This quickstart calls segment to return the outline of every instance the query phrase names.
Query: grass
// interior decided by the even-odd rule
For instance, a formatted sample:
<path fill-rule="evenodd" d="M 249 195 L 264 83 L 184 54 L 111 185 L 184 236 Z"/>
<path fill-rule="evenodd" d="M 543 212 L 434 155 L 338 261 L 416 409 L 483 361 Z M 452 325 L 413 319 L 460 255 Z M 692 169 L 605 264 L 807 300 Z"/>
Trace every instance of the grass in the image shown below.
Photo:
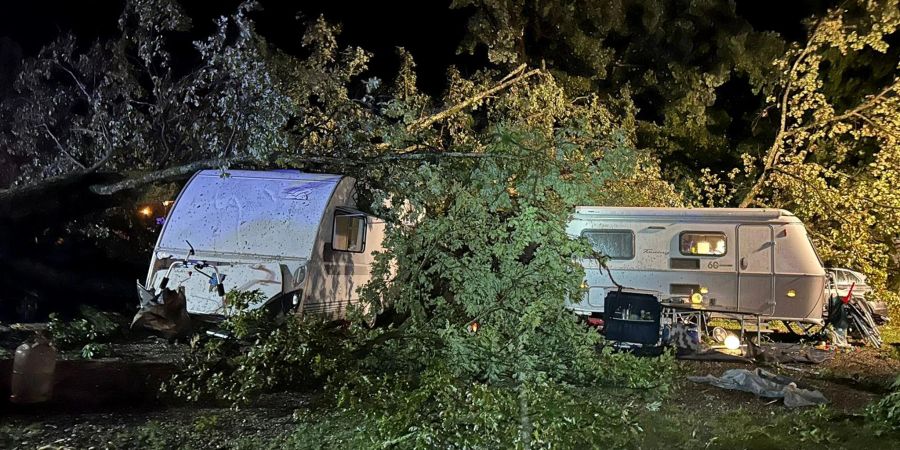
<path fill-rule="evenodd" d="M 667 404 L 661 407 L 651 402 L 635 419 L 642 432 L 624 448 L 643 449 L 696 448 L 739 450 L 737 449 L 789 449 L 793 450 L 841 448 L 900 448 L 900 433 L 884 429 L 866 421 L 863 416 L 838 414 L 825 407 L 794 411 L 775 405 L 767 406 L 761 411 L 739 408 L 725 412 L 686 408 L 679 405 Z M 297 424 L 279 437 L 256 438 L 251 435 L 231 440 L 215 440 L 217 447 L 234 449 L 270 449 L 385 448 L 363 438 L 356 431 L 367 424 L 359 423 L 359 417 L 347 411 L 321 412 L 309 415 L 300 411 Z M 199 448 L 209 442 L 209 430 L 199 430 L 196 422 L 190 426 L 153 422 L 116 437 L 113 447 L 126 448 L 137 445 L 143 448 Z M 576 448 L 561 441 L 555 448 Z M 597 441 L 597 448 L 606 448 L 603 442 Z M 388 448 L 406 448 L 388 444 Z"/>
<path fill-rule="evenodd" d="M 838 414 L 826 407 L 796 411 L 787 410 L 782 407 L 773 405 L 766 408 L 763 413 L 740 408 L 722 413 L 669 407 L 656 412 L 644 414 L 638 419 L 644 429 L 643 440 L 634 447 L 647 449 L 664 448 L 759 449 L 811 449 L 834 448 L 900 448 L 900 433 L 888 430 L 865 420 L 864 416 Z"/>
<path fill-rule="evenodd" d="M 884 326 L 879 329 L 883 342 L 888 345 L 895 344 L 900 344 L 900 327 L 896 324 L 890 324 L 885 326 Z"/>

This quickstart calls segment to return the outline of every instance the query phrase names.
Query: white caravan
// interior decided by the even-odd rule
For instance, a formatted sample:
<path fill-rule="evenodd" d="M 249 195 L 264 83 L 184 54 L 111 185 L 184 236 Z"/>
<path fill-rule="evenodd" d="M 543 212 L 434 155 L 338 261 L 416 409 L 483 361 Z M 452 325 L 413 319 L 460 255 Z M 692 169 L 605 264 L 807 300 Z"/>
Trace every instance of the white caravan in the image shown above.
<path fill-rule="evenodd" d="M 571 237 L 586 237 L 596 250 L 608 257 L 608 271 L 601 268 L 596 260 L 584 260 L 586 292 L 580 302 L 569 305 L 577 314 L 588 315 L 603 313 L 606 294 L 621 285 L 626 292 L 648 293 L 665 302 L 693 297 L 712 309 L 762 315 L 765 320 L 782 320 L 821 324 L 825 299 L 826 273 L 801 221 L 789 211 L 774 209 L 723 208 L 683 208 L 591 207 L 578 207 L 566 230 Z"/>
<path fill-rule="evenodd" d="M 227 171 L 205 170 L 196 173 L 181 191 L 166 219 L 153 252 L 146 283 L 147 288 L 184 287 L 189 314 L 215 317 L 227 314 L 224 293 L 233 290 L 262 292 L 264 300 L 252 308 L 269 305 L 286 310 L 296 308 L 298 312 L 319 314 L 333 318 L 342 318 L 350 305 L 359 301 L 357 289 L 369 281 L 374 251 L 380 251 L 384 233 L 384 221 L 355 209 L 355 179 L 338 175 L 313 174 L 292 170 L 261 171 L 231 170 Z"/>

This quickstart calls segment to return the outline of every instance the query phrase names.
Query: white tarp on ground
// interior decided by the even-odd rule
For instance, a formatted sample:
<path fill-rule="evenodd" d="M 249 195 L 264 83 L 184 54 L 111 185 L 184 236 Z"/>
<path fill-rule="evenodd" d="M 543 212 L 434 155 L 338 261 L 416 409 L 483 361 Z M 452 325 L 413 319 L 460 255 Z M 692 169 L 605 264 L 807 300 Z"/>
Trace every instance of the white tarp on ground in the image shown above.
<path fill-rule="evenodd" d="M 716 377 L 711 375 L 701 376 L 688 376 L 689 380 L 694 382 L 708 384 L 725 389 L 738 390 L 754 393 L 758 396 L 772 398 L 784 398 L 784 405 L 789 408 L 805 406 L 811 406 L 828 403 L 828 401 L 821 392 L 798 388 L 792 380 L 758 368 L 752 371 L 745 369 L 732 369 L 725 371 L 721 377 Z"/>

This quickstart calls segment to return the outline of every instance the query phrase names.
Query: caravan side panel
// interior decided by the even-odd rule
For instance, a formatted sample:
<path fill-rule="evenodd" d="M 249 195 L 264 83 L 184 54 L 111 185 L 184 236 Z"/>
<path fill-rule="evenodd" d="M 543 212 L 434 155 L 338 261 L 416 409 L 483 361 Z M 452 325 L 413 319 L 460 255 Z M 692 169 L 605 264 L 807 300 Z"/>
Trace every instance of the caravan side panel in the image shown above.
<path fill-rule="evenodd" d="M 759 312 L 772 318 L 817 322 L 821 321 L 824 298 L 824 271 L 800 221 L 789 212 L 776 210 L 636 208 L 592 208 L 580 207 L 568 225 L 567 232 L 572 238 L 594 232 L 599 236 L 629 233 L 634 237 L 631 243 L 624 239 L 613 240 L 612 245 L 620 251 L 618 257 L 606 262 L 610 271 L 600 270 L 596 261 L 582 260 L 587 288 L 582 298 L 570 303 L 570 307 L 578 314 L 603 313 L 606 294 L 617 287 L 617 283 L 629 291 L 653 294 L 662 299 L 702 294 L 705 303 L 734 308 L 749 312 Z M 686 254 L 682 248 L 682 235 L 713 233 L 724 238 L 725 254 Z"/>
<path fill-rule="evenodd" d="M 355 208 L 354 195 L 354 180 L 346 177 L 337 187 L 320 225 L 315 247 L 309 267 L 309 278 L 304 291 L 300 313 L 320 314 L 336 319 L 343 318 L 350 306 L 359 303 L 359 289 L 371 280 L 371 271 L 374 260 L 373 252 L 382 250 L 381 244 L 384 236 L 384 221 L 372 216 L 367 216 L 367 225 L 365 235 L 365 245 L 362 252 L 333 251 L 331 243 L 335 214 L 337 207 Z"/>

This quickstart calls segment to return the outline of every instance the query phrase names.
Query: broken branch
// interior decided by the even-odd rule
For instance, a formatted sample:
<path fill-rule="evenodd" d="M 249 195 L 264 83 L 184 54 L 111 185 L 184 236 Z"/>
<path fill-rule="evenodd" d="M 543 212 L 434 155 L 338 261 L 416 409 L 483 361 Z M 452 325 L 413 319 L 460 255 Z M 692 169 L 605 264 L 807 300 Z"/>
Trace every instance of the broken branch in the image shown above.
<path fill-rule="evenodd" d="M 152 183 L 177 179 L 199 170 L 238 164 L 251 164 L 260 160 L 252 157 L 236 157 L 232 158 L 215 158 L 196 161 L 183 165 L 157 171 L 147 172 L 112 184 L 91 186 L 90 191 L 100 195 L 110 195 L 125 190 L 134 189 Z M 403 160 L 423 160 L 435 158 L 513 158 L 509 155 L 502 155 L 478 153 L 450 152 L 446 153 L 422 153 L 392 154 L 355 160 L 351 159 L 334 157 L 307 157 L 295 158 L 290 161 L 296 164 L 330 164 L 346 166 L 360 165 Z"/>
<path fill-rule="evenodd" d="M 501 80 L 501 82 L 489 89 L 483 91 L 456 104 L 438 113 L 418 120 L 407 126 L 407 132 L 414 132 L 426 128 L 431 125 L 450 116 L 454 115 L 480 101 L 483 99 L 541 72 L 540 68 L 525 72 L 526 65 L 522 64 Z"/>
<path fill-rule="evenodd" d="M 125 190 L 133 189 L 142 186 L 156 182 L 175 179 L 199 170 L 214 167 L 220 167 L 232 164 L 249 163 L 256 159 L 248 157 L 240 158 L 215 158 L 196 161 L 183 165 L 147 173 L 131 178 L 107 185 L 99 185 L 91 186 L 90 190 L 96 194 L 105 195 L 110 195 Z"/>
<path fill-rule="evenodd" d="M 43 126 L 46 132 L 49 136 L 55 143 L 58 150 L 74 164 L 82 170 L 86 170 L 86 167 L 71 154 L 61 143 L 55 135 L 49 128 L 45 122 Z"/>

